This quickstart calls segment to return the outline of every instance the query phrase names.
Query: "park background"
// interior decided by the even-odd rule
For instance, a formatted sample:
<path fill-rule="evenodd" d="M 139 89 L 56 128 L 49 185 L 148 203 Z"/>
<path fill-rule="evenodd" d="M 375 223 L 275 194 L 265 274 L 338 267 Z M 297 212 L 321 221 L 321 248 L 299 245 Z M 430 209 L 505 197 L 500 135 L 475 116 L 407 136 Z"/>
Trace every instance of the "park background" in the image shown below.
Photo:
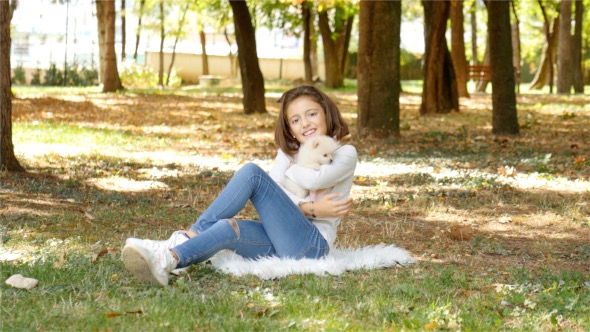
<path fill-rule="evenodd" d="M 351 271 L 339 276 L 291 276 L 274 280 L 228 276 L 205 263 L 191 268 L 188 274 L 172 280 L 169 288 L 154 288 L 139 283 L 121 266 L 120 247 L 128 236 L 164 239 L 175 229 L 191 224 L 241 165 L 252 160 L 268 170 L 277 151 L 272 136 L 281 92 L 301 83 L 301 78 L 264 77 L 266 112 L 245 114 L 243 106 L 244 93 L 239 78 L 223 75 L 210 86 L 180 80 L 180 66 L 168 85 L 158 81 L 158 67 L 145 66 L 145 49 L 134 61 L 130 47 L 124 63 L 116 51 L 124 88 L 107 94 L 96 78 L 98 63 L 81 55 L 99 52 L 93 48 L 93 2 L 19 1 L 24 7 L 17 8 L 13 20 L 34 12 L 39 21 L 55 17 L 44 31 L 57 31 L 45 40 L 54 50 L 33 49 L 35 34 L 28 35 L 29 55 L 44 58 L 31 65 L 33 78 L 37 68 L 44 71 L 35 83 L 18 81 L 25 68 L 26 47 L 12 48 L 12 117 L 15 154 L 27 172 L 0 172 L 0 281 L 18 273 L 40 280 L 37 287 L 27 291 L 0 285 L 0 330 L 417 330 L 588 330 L 590 304 L 590 161 L 590 108 L 587 94 L 551 93 L 547 84 L 540 90 L 529 89 L 525 78 L 516 97 L 519 135 L 492 134 L 492 86 L 479 93 L 473 79 L 468 82 L 470 96 L 459 98 L 460 111 L 426 116 L 420 113 L 423 83 L 420 76 L 401 79 L 399 135 L 362 135 L 358 133 L 359 82 L 351 72 L 340 87 L 329 87 L 320 70 L 318 85 L 334 98 L 353 130 L 349 141 L 356 145 L 360 157 L 353 187 L 355 207 L 339 228 L 337 246 L 354 248 L 391 242 L 410 251 L 418 261 L 415 266 Z M 525 68 L 534 68 L 541 59 L 544 41 L 541 3 L 552 20 L 562 2 L 544 1 L 518 1 L 521 24 Z M 403 1 L 403 17 L 418 44 L 423 43 L 421 2 Z M 485 7 L 478 1 L 478 59 L 483 63 L 486 25 Z M 400 64 L 420 61 L 420 49 L 412 50 L 408 41 Z M 159 52 L 159 33 L 144 31 L 143 38 Z M 257 36 L 257 40 L 279 40 L 286 29 Z M 14 45 L 23 45 L 19 28 L 13 25 Z M 183 11 L 174 11 L 164 17 L 176 24 Z M 239 217 L 256 218 L 256 212 L 249 206 Z M 588 59 L 587 29 L 584 30 L 583 59 Z M 76 82 L 64 80 L 64 66 L 69 69 L 67 77 L 90 78 Z M 194 32 L 190 49 L 187 53 L 199 53 Z M 279 59 L 299 61 L 300 50 L 288 59 L 284 51 Z M 78 28 L 87 17 L 88 38 Z M 131 17 L 127 41 L 134 44 Z M 141 2 L 125 2 L 130 12 Z M 174 38 L 167 39 L 166 49 L 172 49 Z M 472 2 L 464 1 L 466 18 Z M 361 33 L 355 22 L 351 36 Z M 182 7 L 187 2 L 163 2 Z M 342 1 L 322 2 L 336 7 Z M 271 47 L 259 47 L 260 56 Z M 202 68 L 197 59 L 193 68 Z M 320 62 L 322 43 L 318 42 Z"/>

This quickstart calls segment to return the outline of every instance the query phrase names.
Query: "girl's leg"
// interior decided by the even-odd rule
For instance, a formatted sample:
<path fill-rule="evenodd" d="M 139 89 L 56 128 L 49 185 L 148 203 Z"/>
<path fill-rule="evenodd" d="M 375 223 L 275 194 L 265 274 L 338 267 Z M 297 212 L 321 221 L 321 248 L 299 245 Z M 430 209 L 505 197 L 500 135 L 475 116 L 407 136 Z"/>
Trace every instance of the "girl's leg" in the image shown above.
<path fill-rule="evenodd" d="M 231 249 L 247 257 L 254 257 L 264 255 L 276 255 L 280 257 L 308 258 L 318 258 L 326 255 L 329 249 L 327 243 L 317 229 L 274 181 L 264 171 L 254 164 L 250 163 L 238 170 L 221 193 L 191 228 L 198 236 L 175 248 L 175 252 L 179 255 L 181 262 L 194 263 L 202 257 L 211 256 L 216 252 L 222 249 Z M 261 222 L 234 220 L 234 216 L 243 209 L 248 200 L 252 202 L 260 217 Z M 198 240 L 210 230 L 212 231 L 208 237 Z M 253 243 L 255 248 L 265 247 L 261 250 L 252 250 Z M 269 243 L 273 249 L 268 248 Z"/>

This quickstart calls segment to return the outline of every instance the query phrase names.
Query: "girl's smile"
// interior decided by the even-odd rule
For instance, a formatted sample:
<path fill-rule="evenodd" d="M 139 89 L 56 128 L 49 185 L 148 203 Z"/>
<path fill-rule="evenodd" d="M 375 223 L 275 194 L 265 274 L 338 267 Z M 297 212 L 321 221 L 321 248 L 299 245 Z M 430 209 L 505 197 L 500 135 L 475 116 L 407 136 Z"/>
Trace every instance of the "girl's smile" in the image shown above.
<path fill-rule="evenodd" d="M 302 144 L 308 139 L 315 136 L 327 134 L 326 117 L 325 112 L 321 105 L 307 97 L 300 97 L 290 103 L 286 111 L 286 114 L 291 134 Z"/>

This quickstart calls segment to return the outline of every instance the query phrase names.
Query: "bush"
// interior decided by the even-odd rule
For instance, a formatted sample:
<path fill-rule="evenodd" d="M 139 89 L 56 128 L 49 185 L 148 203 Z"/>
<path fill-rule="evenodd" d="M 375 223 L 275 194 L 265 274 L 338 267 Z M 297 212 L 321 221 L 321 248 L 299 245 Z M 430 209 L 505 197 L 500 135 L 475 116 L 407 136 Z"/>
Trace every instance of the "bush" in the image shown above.
<path fill-rule="evenodd" d="M 22 85 L 26 84 L 26 78 L 25 71 L 22 65 L 18 65 L 14 70 L 14 75 L 12 78 L 12 83 L 15 84 L 22 84 Z"/>
<path fill-rule="evenodd" d="M 35 72 L 33 74 L 30 84 L 33 85 L 41 85 L 41 70 L 40 68 L 36 68 Z"/>
<path fill-rule="evenodd" d="M 127 87 L 146 88 L 152 88 L 158 86 L 158 73 L 153 68 L 132 63 L 127 63 L 122 66 L 122 70 L 120 72 L 120 77 L 123 85 Z M 181 80 L 173 70 L 170 77 L 170 82 L 169 86 L 178 86 L 181 84 Z M 167 74 L 165 72 L 163 79 L 165 84 Z"/>
<path fill-rule="evenodd" d="M 51 63 L 49 69 L 45 72 L 45 76 L 43 85 L 50 86 L 62 86 L 63 84 L 64 75 L 62 71 L 58 69 L 55 63 Z"/>

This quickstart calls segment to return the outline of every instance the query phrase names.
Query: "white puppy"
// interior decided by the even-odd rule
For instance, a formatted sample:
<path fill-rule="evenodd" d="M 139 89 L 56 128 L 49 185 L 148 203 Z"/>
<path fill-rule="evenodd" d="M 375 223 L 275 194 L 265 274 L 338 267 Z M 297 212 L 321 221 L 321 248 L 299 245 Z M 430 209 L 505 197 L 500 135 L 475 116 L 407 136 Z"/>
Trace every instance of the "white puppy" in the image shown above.
<path fill-rule="evenodd" d="M 334 139 L 325 135 L 314 137 L 304 143 L 299 149 L 296 161 L 298 165 L 314 169 L 319 170 L 321 165 L 332 163 L 334 151 L 339 147 L 339 143 Z M 301 187 L 286 176 L 283 181 L 284 187 L 295 195 L 303 198 L 309 196 L 309 191 Z"/>

